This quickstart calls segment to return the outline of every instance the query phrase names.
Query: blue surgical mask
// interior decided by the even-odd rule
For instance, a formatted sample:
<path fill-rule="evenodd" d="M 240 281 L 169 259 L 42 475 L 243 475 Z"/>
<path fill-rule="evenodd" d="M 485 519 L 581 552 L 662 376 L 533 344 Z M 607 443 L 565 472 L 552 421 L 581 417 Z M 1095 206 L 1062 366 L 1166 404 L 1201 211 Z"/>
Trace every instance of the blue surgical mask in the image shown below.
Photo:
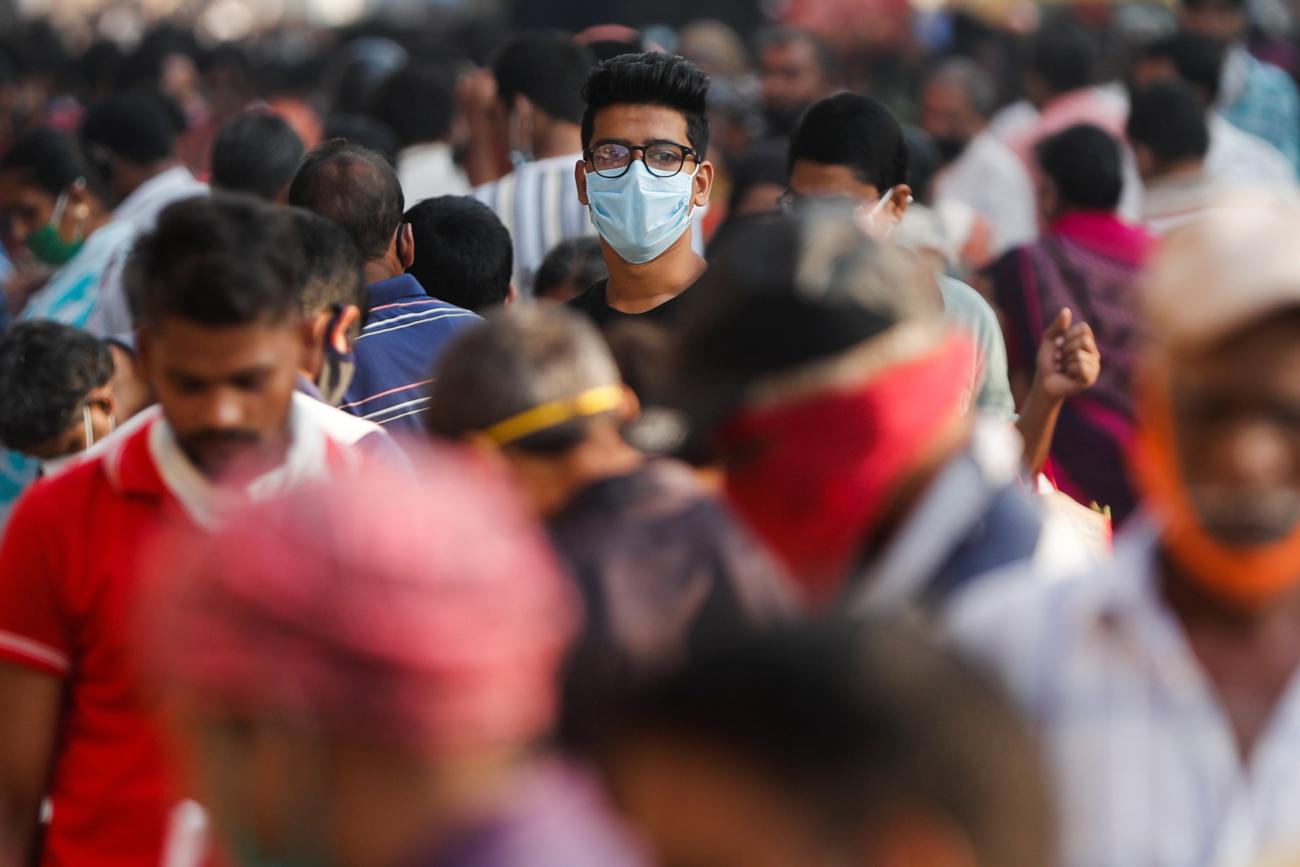
<path fill-rule="evenodd" d="M 601 236 L 623 260 L 632 264 L 646 263 L 658 257 L 689 230 L 695 173 L 680 172 L 668 178 L 657 177 L 648 170 L 642 160 L 634 160 L 624 175 L 617 178 L 606 178 L 594 172 L 586 173 L 587 191 L 591 220 Z"/>

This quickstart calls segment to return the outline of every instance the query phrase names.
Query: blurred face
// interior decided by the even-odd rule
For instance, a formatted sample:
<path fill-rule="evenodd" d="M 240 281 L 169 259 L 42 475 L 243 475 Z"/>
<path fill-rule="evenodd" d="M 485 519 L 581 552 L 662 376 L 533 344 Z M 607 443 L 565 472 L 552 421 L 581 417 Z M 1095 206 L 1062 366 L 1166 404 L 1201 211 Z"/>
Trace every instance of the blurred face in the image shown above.
<path fill-rule="evenodd" d="M 855 169 L 847 166 L 826 164 L 800 159 L 792 165 L 789 188 L 783 200 L 796 210 L 805 203 L 816 200 L 842 200 L 856 202 L 860 205 L 859 222 L 866 233 L 877 238 L 885 238 L 905 214 L 911 192 L 907 185 L 897 185 L 886 202 L 883 198 L 890 190 L 879 190 L 875 185 L 862 180 Z"/>
<path fill-rule="evenodd" d="M 299 363 L 306 347 L 306 328 L 295 319 L 211 328 L 171 316 L 157 326 L 141 332 L 140 361 L 180 445 L 195 467 L 210 478 L 249 479 L 278 465 L 288 444 L 287 422 Z"/>
<path fill-rule="evenodd" d="M 760 58 L 761 98 L 765 113 L 778 132 L 789 132 L 805 108 L 831 93 L 832 85 L 818 61 L 816 50 L 807 40 L 799 39 L 787 43 L 767 46 L 762 52 Z"/>
<path fill-rule="evenodd" d="M 1264 324 L 1201 355 L 1177 359 L 1172 388 L 1179 460 L 1192 505 L 1206 531 L 1220 542 L 1231 544 L 1258 544 L 1279 541 L 1300 526 L 1300 324 L 1293 317 Z"/>
<path fill-rule="evenodd" d="M 738 761 L 731 761 L 721 750 L 644 739 L 622 747 L 610 763 L 609 772 L 616 801 L 652 849 L 655 862 L 663 867 L 834 867 L 853 864 L 853 860 L 838 858 L 797 802 Z"/>
<path fill-rule="evenodd" d="M 1241 39 L 1245 29 L 1245 18 L 1243 8 L 1225 0 L 1202 0 L 1197 9 L 1184 5 L 1180 11 L 1181 24 L 1189 31 L 1211 37 L 1225 44 L 1236 42 Z"/>
<path fill-rule="evenodd" d="M 0 174 L 0 212 L 8 221 L 11 240 L 21 245 L 31 233 L 48 224 L 53 216 L 57 198 L 23 178 L 21 173 L 5 172 Z"/>
<path fill-rule="evenodd" d="M 974 109 L 962 88 L 954 83 L 937 80 L 927 85 L 922 94 L 922 127 L 934 139 L 946 161 L 950 161 L 958 156 L 971 139 L 977 135 L 983 126 L 983 120 Z"/>
<path fill-rule="evenodd" d="M 29 456 L 45 462 L 80 453 L 110 433 L 115 425 L 115 407 L 110 385 L 105 385 L 90 392 L 82 408 L 73 413 L 73 418 L 68 428 L 58 435 L 36 445 L 25 451 Z"/>

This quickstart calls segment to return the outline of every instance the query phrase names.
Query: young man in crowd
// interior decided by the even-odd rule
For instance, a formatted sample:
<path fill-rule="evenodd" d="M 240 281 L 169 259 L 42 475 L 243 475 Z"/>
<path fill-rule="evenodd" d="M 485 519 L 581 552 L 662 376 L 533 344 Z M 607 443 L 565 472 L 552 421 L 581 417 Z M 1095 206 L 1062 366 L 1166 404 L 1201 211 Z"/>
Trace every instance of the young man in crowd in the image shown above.
<path fill-rule="evenodd" d="M 785 202 L 796 210 L 809 200 L 836 199 L 858 203 L 859 222 L 866 233 L 878 238 L 887 238 L 906 212 L 912 196 L 908 183 L 908 154 L 900 125 L 891 111 L 875 99 L 845 92 L 810 107 L 794 133 L 789 152 L 790 188 Z M 1031 458 L 1030 470 L 1039 471 L 1046 457 L 1061 405 L 1076 389 L 1089 387 L 1096 378 L 1097 357 L 1087 323 L 1055 323 L 1042 339 L 1058 345 L 1062 353 L 1047 353 L 1020 405 L 1018 427 L 1025 441 L 1025 454 Z M 972 369 L 976 385 L 973 407 L 984 415 L 1009 421 L 1015 417 L 1016 405 L 1010 389 L 1005 342 L 995 312 L 973 288 L 942 274 L 934 287 L 917 287 L 938 300 L 949 319 L 966 330 L 977 353 Z M 1074 389 L 1065 381 L 1078 382 Z"/>
<path fill-rule="evenodd" d="M 1195 224 L 1170 235 L 1147 272 L 1143 296 L 1151 335 L 1138 384 L 1139 406 L 1135 476 L 1150 518 L 1138 521 L 1117 541 L 1114 561 L 1072 576 L 1041 572 L 978 585 L 953 607 L 952 626 L 960 643 L 1002 675 L 1037 728 L 1053 771 L 1065 867 L 1114 863 L 1199 865 L 1292 863 L 1300 853 L 1300 829 L 1293 820 L 1300 790 L 1300 557 L 1300 332 L 1300 210 L 1268 201 L 1228 199 Z"/>
<path fill-rule="evenodd" d="M 699 625 L 740 619 L 766 619 L 786 611 L 785 587 L 771 564 L 708 496 L 688 468 L 670 461 L 650 461 L 625 441 L 621 429 L 637 415 L 636 399 L 620 380 L 618 369 L 600 333 L 578 313 L 534 306 L 497 312 L 484 325 L 467 331 L 451 346 L 437 368 L 429 416 L 431 431 L 443 437 L 475 444 L 506 465 L 547 524 L 557 548 L 570 565 L 588 604 L 587 632 L 595 644 L 644 665 L 676 655 Z"/>
<path fill-rule="evenodd" d="M 789 136 L 808 107 L 833 93 L 840 85 L 840 63 L 833 48 L 814 33 L 795 28 L 780 28 L 758 35 L 757 44 L 761 93 L 760 102 L 769 137 L 783 139 Z"/>
<path fill-rule="evenodd" d="M 380 85 L 372 101 L 369 114 L 389 128 L 397 137 L 400 148 L 396 158 L 396 170 L 405 200 L 414 204 L 431 197 L 447 195 L 463 195 L 469 192 L 469 185 L 464 173 L 456 163 L 451 140 L 455 108 L 455 98 L 449 73 L 429 63 L 409 63 L 390 76 Z"/>
<path fill-rule="evenodd" d="M 88 107 L 80 127 L 80 139 L 87 158 L 107 188 L 114 207 L 112 220 L 129 224 L 132 231 L 103 275 L 97 303 L 87 327 L 98 336 L 111 337 L 128 333 L 133 328 L 123 273 L 133 240 L 141 233 L 151 231 L 162 209 L 175 202 L 208 193 L 207 186 L 197 181 L 188 169 L 179 162 L 176 150 L 176 122 L 158 94 L 146 91 L 131 91 L 110 96 Z"/>
<path fill-rule="evenodd" d="M 1046 867 L 1054 863 L 1051 809 L 1035 744 L 1005 698 L 955 658 L 915 633 L 877 624 L 864 627 L 826 621 L 720 636 L 660 677 L 632 679 L 591 709 L 579 708 L 569 716 L 576 736 L 599 760 L 619 804 L 650 845 L 658 864 L 721 867 L 815 867 Z"/>
<path fill-rule="evenodd" d="M 397 434 L 422 435 L 427 402 L 424 392 L 437 357 L 456 331 L 479 320 L 475 314 L 430 296 L 416 278 L 406 272 L 415 259 L 412 227 L 402 222 L 404 200 L 400 184 L 392 166 L 378 154 L 342 140 L 332 140 L 309 153 L 290 188 L 290 204 L 319 213 L 342 227 L 350 235 L 363 257 L 369 304 L 367 324 L 355 344 L 355 373 L 340 408 L 377 423 Z"/>
<path fill-rule="evenodd" d="M 1021 448 L 1009 426 L 969 412 L 975 360 L 969 335 L 943 315 L 937 296 L 926 291 L 919 265 L 902 250 L 864 236 L 849 209 L 823 205 L 802 219 L 778 216 L 740 228 L 715 255 L 681 340 L 677 402 L 691 422 L 695 449 L 724 467 L 729 502 L 789 572 L 810 609 L 843 608 L 857 613 L 931 607 L 943 604 L 955 588 L 998 566 L 1037 556 L 1077 557 L 1082 551 L 1054 521 L 1045 522 L 1023 492 L 1019 478 Z"/>
<path fill-rule="evenodd" d="M 162 213 L 156 230 L 141 237 L 131 261 L 132 305 L 139 336 L 139 363 L 155 390 L 160 406 L 143 414 L 131 432 L 76 466 L 39 483 L 18 503 L 0 547 L 0 705 L 7 709 L 0 724 L 0 862 L 156 866 L 183 813 L 173 811 L 180 798 L 136 682 L 128 651 L 137 632 L 136 605 L 145 583 L 139 562 L 162 528 L 175 520 L 201 533 L 214 529 L 241 503 L 352 469 L 360 459 L 318 419 L 335 411 L 293 390 L 307 339 L 300 311 L 300 269 L 292 252 L 298 243 L 287 214 L 250 200 L 201 198 L 176 204 Z M 43 800 L 48 798 L 53 814 L 43 835 L 39 834 Z"/>
<path fill-rule="evenodd" d="M 411 227 L 415 259 L 406 271 L 423 285 L 432 289 L 440 299 L 479 314 L 497 306 L 513 303 L 518 294 L 513 284 L 513 247 L 510 234 L 492 210 L 474 198 L 466 196 L 443 196 L 423 201 L 406 212 L 402 221 Z"/>
<path fill-rule="evenodd" d="M 18 323 L 0 335 L 0 392 L 6 396 L 0 408 L 0 445 L 41 461 L 43 475 L 49 475 L 68 457 L 81 453 L 113 430 L 118 414 L 112 387 L 115 370 L 114 359 L 107 344 L 87 333 L 52 321 L 38 320 Z"/>
<path fill-rule="evenodd" d="M 1209 149 L 1209 135 L 1204 112 L 1192 89 L 1180 81 L 1157 81 L 1133 94 L 1127 126 L 1128 136 L 1145 189 L 1143 198 L 1142 221 L 1154 235 L 1161 235 L 1197 219 L 1208 209 L 1215 207 L 1233 188 L 1229 182 L 1211 178 L 1206 171 L 1206 159 Z"/>
<path fill-rule="evenodd" d="M 251 509 L 212 540 L 159 562 L 158 590 L 141 634 L 152 683 L 161 686 L 203 802 L 210 805 L 217 838 L 239 865 L 272 864 L 409 865 L 413 867 L 641 867 L 645 865 L 587 777 L 543 746 L 556 712 L 558 672 L 581 615 L 571 588 L 535 521 L 501 478 L 473 465 L 459 452 L 428 455 L 415 474 L 368 473 L 339 484 L 302 488 L 281 501 Z"/>
<path fill-rule="evenodd" d="M 584 108 L 581 89 L 595 62 L 589 51 L 564 33 L 543 32 L 514 35 L 495 55 L 491 66 L 496 98 L 485 107 L 504 118 L 504 128 L 481 117 L 484 112 L 472 113 L 469 119 L 478 133 L 471 147 L 491 151 L 504 135 L 514 169 L 508 175 L 475 188 L 474 195 L 494 210 L 514 240 L 515 283 L 525 295 L 531 294 L 535 274 L 547 252 L 560 242 L 592 233 L 587 211 L 570 181 L 573 163 L 581 158 L 583 148 L 580 125 Z"/>
<path fill-rule="evenodd" d="M 667 326 L 679 315 L 681 298 L 705 270 L 706 262 L 692 247 L 691 219 L 693 210 L 707 205 L 715 171 L 707 158 L 709 130 L 706 112 L 708 78 L 688 60 L 661 53 L 618 56 L 595 67 L 583 90 L 587 105 L 582 121 L 583 158 L 575 168 L 578 193 L 601 237 L 610 276 L 568 303 L 602 327 L 637 316 Z"/>
<path fill-rule="evenodd" d="M 251 110 L 237 114 L 221 127 L 213 142 L 211 161 L 211 182 L 214 190 L 246 193 L 276 204 L 285 204 L 289 186 L 302 160 L 305 150 L 302 140 L 285 119 L 272 112 L 264 110 Z"/>

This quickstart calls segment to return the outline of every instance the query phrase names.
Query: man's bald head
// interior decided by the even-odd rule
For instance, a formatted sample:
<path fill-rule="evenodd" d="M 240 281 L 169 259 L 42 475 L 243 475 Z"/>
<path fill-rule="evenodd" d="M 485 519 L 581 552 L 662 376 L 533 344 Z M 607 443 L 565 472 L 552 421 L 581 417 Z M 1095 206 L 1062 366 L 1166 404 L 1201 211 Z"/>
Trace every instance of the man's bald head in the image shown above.
<path fill-rule="evenodd" d="M 352 237 L 365 260 L 372 261 L 383 258 L 389 250 L 401 221 L 405 203 L 399 181 L 391 165 L 377 153 L 342 139 L 335 139 L 323 143 L 308 154 L 290 186 L 289 203 L 316 212 L 342 227 Z"/>

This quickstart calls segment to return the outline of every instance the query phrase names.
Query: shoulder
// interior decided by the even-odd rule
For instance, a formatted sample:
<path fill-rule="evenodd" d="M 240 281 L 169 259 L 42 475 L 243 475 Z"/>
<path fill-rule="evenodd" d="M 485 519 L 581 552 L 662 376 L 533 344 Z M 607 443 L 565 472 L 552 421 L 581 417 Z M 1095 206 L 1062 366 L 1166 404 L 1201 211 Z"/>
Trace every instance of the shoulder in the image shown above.
<path fill-rule="evenodd" d="M 997 333 L 999 328 L 996 314 L 990 304 L 974 288 L 954 278 L 940 275 L 939 281 L 940 289 L 946 309 L 949 315 L 966 325 L 980 337 Z"/>
<path fill-rule="evenodd" d="M 342 445 L 349 446 L 355 445 L 363 439 L 377 434 L 384 437 L 390 436 L 377 423 L 352 415 L 305 394 L 296 391 L 293 397 L 295 409 L 303 414 L 313 426 L 320 430 L 330 439 Z"/>
<path fill-rule="evenodd" d="M 565 306 L 575 310 L 579 310 L 593 316 L 598 315 L 607 306 L 606 299 L 606 292 L 607 280 L 602 279 L 589 287 L 577 296 L 566 302 Z"/>

